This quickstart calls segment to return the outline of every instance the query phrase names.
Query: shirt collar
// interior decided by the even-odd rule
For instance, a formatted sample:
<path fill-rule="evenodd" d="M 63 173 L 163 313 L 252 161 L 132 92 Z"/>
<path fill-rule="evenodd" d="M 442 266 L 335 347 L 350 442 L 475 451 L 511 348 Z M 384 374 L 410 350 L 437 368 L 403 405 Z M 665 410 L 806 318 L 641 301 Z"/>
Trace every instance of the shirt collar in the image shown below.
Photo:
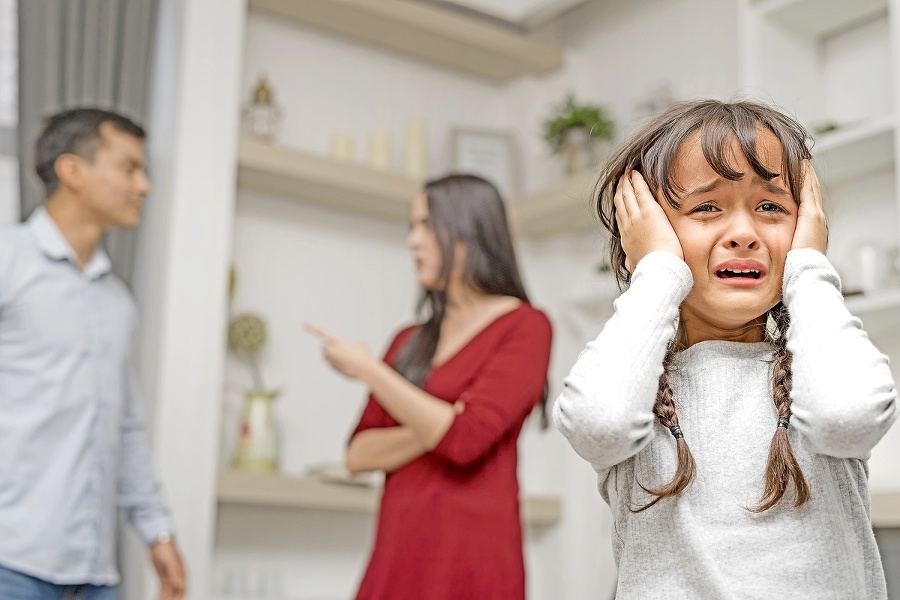
<path fill-rule="evenodd" d="M 45 206 L 38 206 L 27 220 L 27 227 L 38 248 L 50 259 L 58 261 L 66 260 L 78 269 L 78 260 L 75 252 L 46 210 Z M 105 251 L 99 245 L 94 251 L 84 270 L 84 274 L 92 280 L 111 272 L 111 262 Z"/>

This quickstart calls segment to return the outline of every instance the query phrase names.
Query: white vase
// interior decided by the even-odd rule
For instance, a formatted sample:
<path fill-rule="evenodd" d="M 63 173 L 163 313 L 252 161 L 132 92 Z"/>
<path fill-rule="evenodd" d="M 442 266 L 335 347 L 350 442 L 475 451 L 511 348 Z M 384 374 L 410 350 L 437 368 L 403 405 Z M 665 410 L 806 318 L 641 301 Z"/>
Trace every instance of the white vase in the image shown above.
<path fill-rule="evenodd" d="M 250 390 L 245 394 L 245 401 L 232 465 L 235 469 L 270 472 L 278 470 L 278 430 L 274 413 L 274 402 L 279 393 L 278 391 Z"/>
<path fill-rule="evenodd" d="M 563 158 L 566 175 L 572 175 L 582 172 L 596 169 L 598 160 L 598 142 L 592 139 L 589 131 L 582 127 L 574 127 L 565 132 L 560 152 Z"/>

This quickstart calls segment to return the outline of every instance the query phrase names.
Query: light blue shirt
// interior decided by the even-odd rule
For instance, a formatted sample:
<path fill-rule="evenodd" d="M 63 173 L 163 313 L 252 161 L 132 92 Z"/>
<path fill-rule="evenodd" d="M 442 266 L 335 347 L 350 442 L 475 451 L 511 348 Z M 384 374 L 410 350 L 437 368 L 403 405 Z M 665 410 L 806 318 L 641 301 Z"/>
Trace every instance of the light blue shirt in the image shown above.
<path fill-rule="evenodd" d="M 148 544 L 173 528 L 154 472 L 133 358 L 137 320 L 136 308 L 127 287 L 112 273 L 108 256 L 98 247 L 83 271 L 79 268 L 75 253 L 43 207 L 37 209 L 26 223 L 0 229 L 0 565 L 57 584 L 115 585 L 119 579 L 116 564 L 116 527 L 118 507 Z"/>

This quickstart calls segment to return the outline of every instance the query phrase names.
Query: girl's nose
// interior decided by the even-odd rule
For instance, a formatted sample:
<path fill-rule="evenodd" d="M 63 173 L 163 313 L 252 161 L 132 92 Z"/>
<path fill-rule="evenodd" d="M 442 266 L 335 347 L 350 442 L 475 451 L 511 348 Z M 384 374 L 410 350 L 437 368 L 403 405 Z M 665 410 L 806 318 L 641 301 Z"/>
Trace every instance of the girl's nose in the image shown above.
<path fill-rule="evenodd" d="M 733 219 L 726 238 L 728 246 L 733 249 L 743 248 L 750 249 L 756 249 L 759 245 L 759 235 L 757 234 L 755 224 L 751 216 L 741 212 L 736 214 Z"/>

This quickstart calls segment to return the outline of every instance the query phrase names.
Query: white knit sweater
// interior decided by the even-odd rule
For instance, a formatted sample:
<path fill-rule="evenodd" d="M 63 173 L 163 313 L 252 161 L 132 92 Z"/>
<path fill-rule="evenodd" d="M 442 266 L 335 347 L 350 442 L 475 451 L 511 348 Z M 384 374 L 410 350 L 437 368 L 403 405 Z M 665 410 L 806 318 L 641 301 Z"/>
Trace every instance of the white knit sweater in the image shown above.
<path fill-rule="evenodd" d="M 615 313 L 598 336 L 586 346 L 569 374 L 554 409 L 554 421 L 579 455 L 595 466 L 601 495 L 614 515 L 613 548 L 619 571 L 617 600 L 771 598 L 833 600 L 886 599 L 884 575 L 870 522 L 867 457 L 898 415 L 897 396 L 887 359 L 872 345 L 860 324 L 845 308 L 836 271 L 821 253 L 805 249 L 788 253 L 782 293 L 793 323 L 787 333 L 787 347 L 793 354 L 792 416 L 789 431 L 792 448 L 810 486 L 811 500 L 799 509 L 791 508 L 792 488 L 778 506 L 758 515 L 746 510 L 761 498 L 767 453 L 778 420 L 771 393 L 771 344 L 703 341 L 678 354 L 670 379 L 680 424 L 697 464 L 696 480 L 680 496 L 662 501 L 642 513 L 630 511 L 651 499 L 638 484 L 650 487 L 667 483 L 675 472 L 676 456 L 674 437 L 656 421 L 652 412 L 667 344 L 673 337 L 679 306 L 693 286 L 688 265 L 670 253 L 655 251 L 639 262 L 630 287 L 615 303 Z"/>

